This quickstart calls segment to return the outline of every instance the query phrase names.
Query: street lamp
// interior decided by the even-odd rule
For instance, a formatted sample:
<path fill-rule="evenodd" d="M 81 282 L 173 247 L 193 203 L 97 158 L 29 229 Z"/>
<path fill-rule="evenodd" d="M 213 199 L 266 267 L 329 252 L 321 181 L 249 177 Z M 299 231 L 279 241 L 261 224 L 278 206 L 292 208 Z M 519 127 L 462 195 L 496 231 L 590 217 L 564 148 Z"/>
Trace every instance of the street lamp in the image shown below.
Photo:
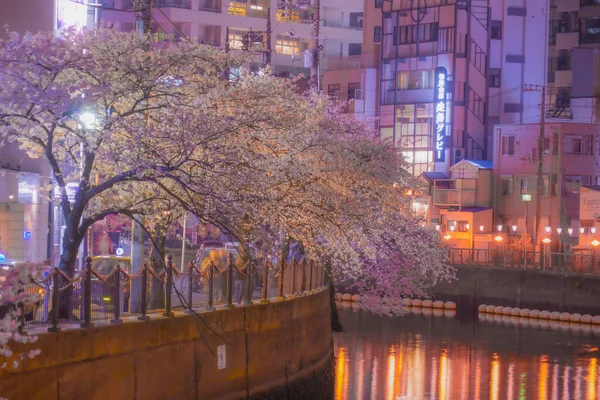
<path fill-rule="evenodd" d="M 597 228 L 593 227 L 590 229 L 591 233 L 591 234 L 595 234 L 596 233 L 596 229 Z"/>
<path fill-rule="evenodd" d="M 545 230 L 546 234 L 552 233 L 551 232 L 551 228 L 552 227 L 549 226 L 545 227 Z"/>
<path fill-rule="evenodd" d="M 580 228 L 579 229 L 580 234 L 584 234 L 585 232 L 585 228 L 582 227 Z"/>
<path fill-rule="evenodd" d="M 517 225 L 512 225 L 512 229 L 513 233 L 516 233 L 517 229 Z"/>
<path fill-rule="evenodd" d="M 573 230 L 573 228 L 569 228 L 567 229 L 569 236 L 572 236 Z"/>
<path fill-rule="evenodd" d="M 483 233 L 484 229 L 484 226 L 482 225 L 479 226 L 480 233 Z"/>
<path fill-rule="evenodd" d="M 499 225 L 497 226 L 498 232 L 502 232 L 502 225 Z"/>
<path fill-rule="evenodd" d="M 548 236 L 541 241 L 547 246 L 551 243 L 551 240 Z M 546 261 L 546 257 L 544 254 L 543 265 L 543 269 L 545 269 Z M 546 253 L 548 253 L 548 248 L 546 248 Z"/>
<path fill-rule="evenodd" d="M 435 227 L 436 231 L 440 232 L 438 231 L 440 231 L 440 226 L 438 223 Z"/>

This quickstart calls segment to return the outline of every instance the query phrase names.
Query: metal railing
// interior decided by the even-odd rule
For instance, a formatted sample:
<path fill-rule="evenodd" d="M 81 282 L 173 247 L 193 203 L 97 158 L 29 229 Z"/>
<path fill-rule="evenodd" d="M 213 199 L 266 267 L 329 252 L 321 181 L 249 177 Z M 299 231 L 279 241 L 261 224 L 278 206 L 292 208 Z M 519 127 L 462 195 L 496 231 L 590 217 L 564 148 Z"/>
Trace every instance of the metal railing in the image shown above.
<path fill-rule="evenodd" d="M 121 323 L 123 317 L 135 317 L 140 320 L 147 320 L 149 314 L 160 314 L 173 317 L 173 310 L 182 310 L 190 314 L 203 310 L 212 311 L 217 306 L 230 309 L 236 305 L 251 306 L 253 301 L 268 302 L 270 298 L 306 294 L 327 285 L 326 271 L 322 266 L 304 258 L 299 261 L 295 259 L 290 262 L 280 261 L 275 266 L 267 261 L 260 265 L 250 262 L 237 266 L 232 259 L 222 269 L 213 263 L 202 269 L 192 263 L 183 271 L 176 270 L 172 263 L 172 256 L 168 256 L 167 267 L 159 271 L 145 264 L 139 271 L 131 274 L 120 266 L 115 267 L 109 274 L 103 276 L 93 269 L 89 257 L 85 269 L 78 275 L 72 278 L 56 268 L 40 282 L 32 281 L 26 284 L 23 290 L 39 294 L 39 300 L 33 303 L 22 305 L 21 322 L 23 330 L 46 327 L 49 332 L 57 332 L 61 325 L 91 327 L 95 321 L 109 321 L 113 324 Z"/>
<path fill-rule="evenodd" d="M 523 250 L 483 249 L 475 249 L 453 248 L 449 250 L 449 264 L 456 266 L 491 267 L 509 269 L 541 270 L 574 273 L 585 273 L 600 274 L 600 255 L 593 252 L 538 252 Z"/>

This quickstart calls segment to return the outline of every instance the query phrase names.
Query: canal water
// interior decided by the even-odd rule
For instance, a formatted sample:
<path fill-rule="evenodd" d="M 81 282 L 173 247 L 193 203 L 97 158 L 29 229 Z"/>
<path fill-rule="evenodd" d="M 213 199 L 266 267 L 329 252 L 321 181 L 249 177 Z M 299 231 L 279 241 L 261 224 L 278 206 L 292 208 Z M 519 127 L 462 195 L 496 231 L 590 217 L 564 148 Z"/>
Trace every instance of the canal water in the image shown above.
<path fill-rule="evenodd" d="M 339 310 L 346 332 L 334 334 L 334 349 L 336 357 L 334 399 L 439 400 L 466 400 L 577 399 L 594 400 L 600 398 L 600 380 L 598 376 L 600 365 L 600 327 L 543 322 L 526 319 L 480 315 L 444 315 L 439 311 L 435 317 L 429 309 L 427 315 L 410 313 L 403 317 L 382 317 L 359 311 Z"/>

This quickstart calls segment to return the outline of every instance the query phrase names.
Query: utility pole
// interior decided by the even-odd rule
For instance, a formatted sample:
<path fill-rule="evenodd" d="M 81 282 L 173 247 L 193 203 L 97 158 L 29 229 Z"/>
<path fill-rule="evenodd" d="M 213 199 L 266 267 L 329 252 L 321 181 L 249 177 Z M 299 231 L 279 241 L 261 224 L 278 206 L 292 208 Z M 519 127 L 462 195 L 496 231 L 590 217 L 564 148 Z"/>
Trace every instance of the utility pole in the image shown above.
<path fill-rule="evenodd" d="M 270 66 L 272 61 L 272 43 L 271 39 L 272 33 L 271 9 L 269 6 L 268 11 L 266 31 L 266 41 L 265 62 L 265 66 Z"/>
<path fill-rule="evenodd" d="M 312 16 L 312 53 L 313 57 L 311 71 L 311 85 L 317 92 L 320 91 L 320 78 L 319 67 L 320 59 L 319 54 L 321 50 L 319 43 L 320 15 L 320 0 L 314 0 L 313 9 L 311 14 Z"/>
<path fill-rule="evenodd" d="M 539 233 L 540 229 L 542 197 L 543 191 L 543 158 L 544 152 L 545 130 L 546 97 L 546 86 L 534 85 L 526 85 L 523 91 L 530 92 L 541 92 L 540 117 L 540 131 L 538 140 L 537 157 L 537 170 L 536 205 L 536 214 L 534 236 L 534 243 L 540 246 L 541 257 L 543 257 L 543 245 L 542 247 Z"/>

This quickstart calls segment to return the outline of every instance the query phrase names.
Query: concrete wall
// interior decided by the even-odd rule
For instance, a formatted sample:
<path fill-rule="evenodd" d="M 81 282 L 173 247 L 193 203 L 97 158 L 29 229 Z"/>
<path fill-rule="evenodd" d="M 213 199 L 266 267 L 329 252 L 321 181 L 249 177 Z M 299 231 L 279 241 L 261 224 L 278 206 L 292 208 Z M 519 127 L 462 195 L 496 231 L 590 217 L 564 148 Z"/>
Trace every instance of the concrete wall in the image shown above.
<path fill-rule="evenodd" d="M 130 321 L 123 324 L 65 331 L 54 334 L 41 334 L 34 347 L 42 350 L 41 355 L 0 377 L 0 396 L 13 400 L 128 399 L 179 399 L 300 398 L 316 399 L 331 396 L 331 381 L 332 344 L 328 290 L 316 294 L 276 303 L 204 313 L 197 317 L 182 314 L 173 318 L 154 318 L 146 322 Z M 218 345 L 226 345 L 226 368 L 218 370 L 216 354 Z"/>
<path fill-rule="evenodd" d="M 457 267 L 457 280 L 451 283 L 443 283 L 438 285 L 433 289 L 434 297 L 446 301 L 455 301 L 460 308 L 469 308 L 476 309 L 478 305 L 484 304 L 576 313 L 589 313 L 593 315 L 600 313 L 600 276 L 584 275 L 576 275 L 548 272 L 486 268 Z"/>

